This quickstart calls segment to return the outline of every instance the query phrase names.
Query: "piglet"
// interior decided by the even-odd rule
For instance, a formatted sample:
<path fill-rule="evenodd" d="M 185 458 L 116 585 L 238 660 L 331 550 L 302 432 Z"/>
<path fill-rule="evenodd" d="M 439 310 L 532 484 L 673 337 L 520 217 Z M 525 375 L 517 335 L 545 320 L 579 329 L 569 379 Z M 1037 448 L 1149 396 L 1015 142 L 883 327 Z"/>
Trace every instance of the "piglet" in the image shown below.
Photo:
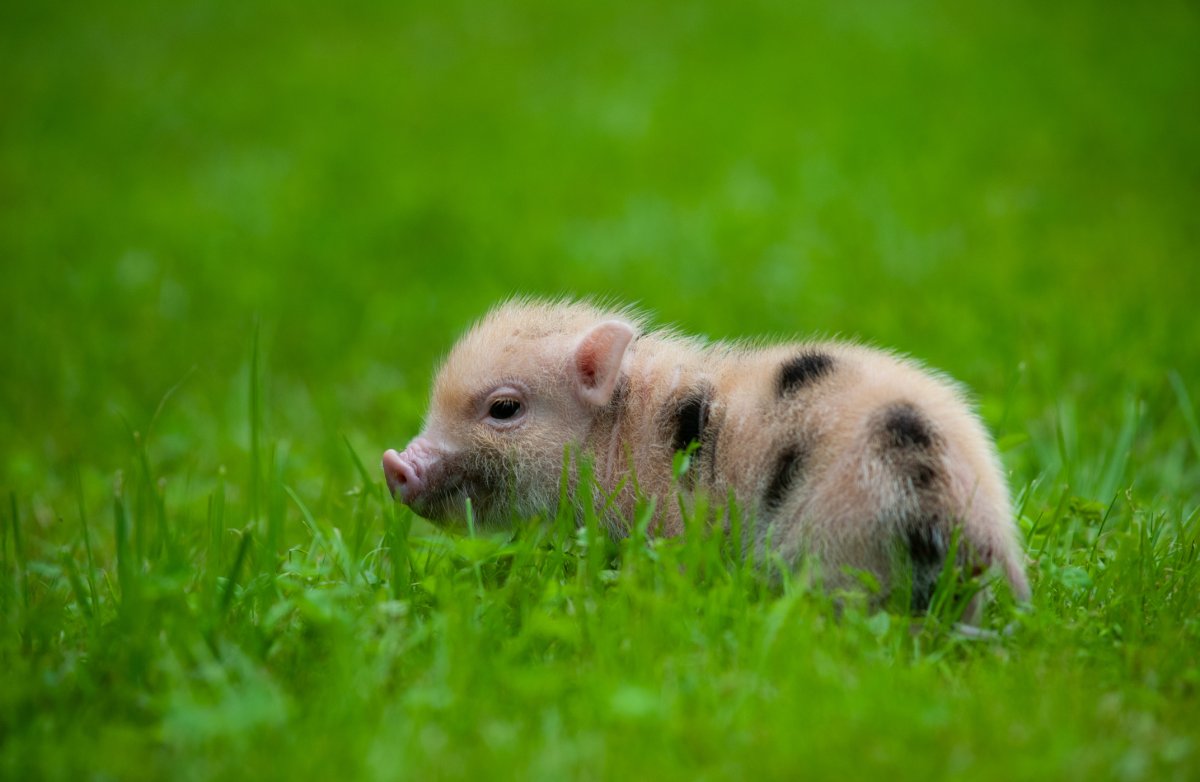
<path fill-rule="evenodd" d="M 437 374 L 424 431 L 401 452 L 387 450 L 381 463 L 391 493 L 421 516 L 437 522 L 462 521 L 468 497 L 477 524 L 499 526 L 556 508 L 566 445 L 592 461 L 598 487 L 611 497 L 605 522 L 615 537 L 627 533 L 639 494 L 669 499 L 673 492 L 704 493 L 720 503 L 732 495 L 750 522 L 748 541 L 762 553 L 768 548 L 788 563 L 813 560 L 831 585 L 845 584 L 854 568 L 873 573 L 886 592 L 899 583 L 903 566 L 915 611 L 927 608 L 957 529 L 959 565 L 978 574 L 988 567 L 1005 577 L 1018 600 L 1030 594 L 1007 487 L 993 442 L 955 382 L 894 354 L 844 342 L 802 342 L 786 344 L 710 343 L 670 331 L 648 329 L 643 315 L 586 302 L 514 299 L 492 310 L 460 339 Z M 659 501 L 655 530 L 667 536 L 684 531 L 679 502 Z M 678 482 L 672 470 L 674 454 L 695 444 L 689 468 Z"/>

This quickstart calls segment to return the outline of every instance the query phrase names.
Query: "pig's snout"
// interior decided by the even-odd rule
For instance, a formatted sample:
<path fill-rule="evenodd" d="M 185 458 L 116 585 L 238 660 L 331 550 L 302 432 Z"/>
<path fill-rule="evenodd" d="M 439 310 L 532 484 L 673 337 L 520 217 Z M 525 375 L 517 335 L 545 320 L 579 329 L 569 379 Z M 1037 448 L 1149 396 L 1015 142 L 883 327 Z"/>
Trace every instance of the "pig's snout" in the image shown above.
<path fill-rule="evenodd" d="M 389 448 L 382 457 L 382 466 L 389 489 L 394 497 L 409 505 L 417 501 L 426 489 L 428 475 L 438 460 L 437 456 L 425 441 L 419 438 L 408 445 L 402 453 Z"/>

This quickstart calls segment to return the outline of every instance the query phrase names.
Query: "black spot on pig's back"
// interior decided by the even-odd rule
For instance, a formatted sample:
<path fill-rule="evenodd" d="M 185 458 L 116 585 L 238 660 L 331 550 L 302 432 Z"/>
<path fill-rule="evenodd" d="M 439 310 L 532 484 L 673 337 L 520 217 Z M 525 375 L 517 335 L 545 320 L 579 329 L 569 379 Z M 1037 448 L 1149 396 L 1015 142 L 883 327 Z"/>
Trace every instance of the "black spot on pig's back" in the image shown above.
<path fill-rule="evenodd" d="M 901 401 L 890 404 L 881 410 L 876 423 L 875 436 L 880 452 L 897 475 L 906 479 L 914 489 L 935 491 L 943 484 L 944 470 L 941 464 L 942 438 L 927 415 L 910 402 Z"/>
<path fill-rule="evenodd" d="M 934 445 L 935 435 L 929 422 L 913 404 L 906 402 L 901 402 L 892 405 L 883 411 L 881 432 L 885 445 L 897 449 L 909 451 L 921 451 L 929 449 Z"/>
<path fill-rule="evenodd" d="M 787 360 L 781 365 L 778 376 L 777 391 L 780 397 L 785 397 L 800 390 L 814 385 L 831 374 L 835 368 L 835 360 L 829 353 L 810 348 Z"/>

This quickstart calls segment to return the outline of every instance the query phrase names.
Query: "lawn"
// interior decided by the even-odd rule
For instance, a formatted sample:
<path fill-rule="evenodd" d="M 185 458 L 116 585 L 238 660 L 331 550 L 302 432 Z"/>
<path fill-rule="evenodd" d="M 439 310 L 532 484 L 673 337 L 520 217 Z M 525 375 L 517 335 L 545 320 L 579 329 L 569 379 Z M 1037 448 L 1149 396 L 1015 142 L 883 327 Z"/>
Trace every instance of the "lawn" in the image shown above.
<path fill-rule="evenodd" d="M 0 9 L 0 779 L 742 779 L 749 778 L 1200 779 L 1200 12 L 1193 3 L 550 3 L 16 3 Z M 1000 445 L 1018 508 L 1035 597 L 1026 611 L 998 599 L 984 621 L 995 636 L 968 638 L 943 622 L 841 605 L 797 576 L 770 582 L 697 521 L 684 540 L 608 540 L 565 517 L 523 520 L 509 535 L 445 535 L 389 500 L 377 461 L 418 432 L 433 371 L 460 331 L 494 303 L 513 293 L 600 295 L 640 303 L 658 322 L 715 338 L 839 334 L 908 352 L 966 382 Z"/>

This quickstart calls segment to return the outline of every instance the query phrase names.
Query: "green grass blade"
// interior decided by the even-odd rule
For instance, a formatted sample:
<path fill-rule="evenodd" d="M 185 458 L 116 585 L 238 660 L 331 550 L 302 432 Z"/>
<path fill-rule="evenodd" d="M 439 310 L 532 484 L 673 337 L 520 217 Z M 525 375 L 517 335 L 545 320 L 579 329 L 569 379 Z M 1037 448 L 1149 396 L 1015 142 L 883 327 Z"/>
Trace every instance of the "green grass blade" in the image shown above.
<path fill-rule="evenodd" d="M 82 612 L 88 619 L 92 619 L 95 613 L 92 603 L 91 596 L 84 587 L 77 565 L 69 552 L 63 551 L 60 556 L 60 563 L 67 575 L 69 584 L 76 603 Z"/>
<path fill-rule="evenodd" d="M 30 604 L 30 596 L 28 570 L 28 564 L 21 536 L 20 521 L 16 492 L 10 492 L 10 526 L 12 531 L 13 547 L 13 552 L 16 564 L 16 572 L 19 585 L 18 590 L 20 596 L 22 608 L 27 617 Z"/>
<path fill-rule="evenodd" d="M 1197 415 L 1186 386 L 1178 371 L 1172 369 L 1168 374 L 1169 380 L 1176 395 L 1180 411 L 1184 419 L 1192 446 L 1197 458 L 1200 459 L 1200 424 L 1197 420 Z"/>
<path fill-rule="evenodd" d="M 99 612 L 98 602 L 99 598 L 96 579 L 96 565 L 90 533 L 90 526 L 83 486 L 81 469 L 76 464 L 75 473 L 75 486 L 79 511 L 81 534 L 85 554 L 86 576 L 88 592 L 93 602 L 93 618 L 97 617 Z"/>
<path fill-rule="evenodd" d="M 137 592 L 135 554 L 130 550 L 129 535 L 129 520 L 120 485 L 117 486 L 113 499 L 114 541 L 117 564 L 117 584 L 119 588 L 121 606 L 123 610 L 136 602 Z"/>
<path fill-rule="evenodd" d="M 259 516 L 261 484 L 261 468 L 260 445 L 262 422 L 261 386 L 260 371 L 260 321 L 255 317 L 253 326 L 251 359 L 249 373 L 249 408 L 248 412 L 250 436 L 249 493 L 249 522 L 253 523 Z"/>
<path fill-rule="evenodd" d="M 226 577 L 224 588 L 222 592 L 219 608 L 219 615 L 223 618 L 227 616 L 232 603 L 238 579 L 252 543 L 252 535 L 249 529 L 244 529 L 242 533 L 236 555 Z"/>

